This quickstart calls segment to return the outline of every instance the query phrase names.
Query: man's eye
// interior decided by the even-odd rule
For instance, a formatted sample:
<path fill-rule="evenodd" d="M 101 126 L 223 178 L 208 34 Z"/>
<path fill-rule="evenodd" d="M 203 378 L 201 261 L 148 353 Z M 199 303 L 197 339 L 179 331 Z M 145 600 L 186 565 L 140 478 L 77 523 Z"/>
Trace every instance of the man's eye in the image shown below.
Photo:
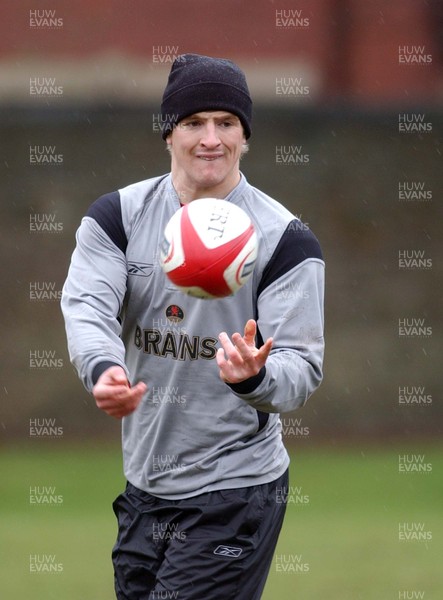
<path fill-rule="evenodd" d="M 191 120 L 193 121 L 186 121 L 182 124 L 186 127 L 191 128 L 197 127 L 199 125 L 199 121 L 195 120 Z"/>
<path fill-rule="evenodd" d="M 227 128 L 231 127 L 232 125 L 233 127 L 233 122 L 231 121 L 224 121 L 221 123 L 222 127 Z"/>

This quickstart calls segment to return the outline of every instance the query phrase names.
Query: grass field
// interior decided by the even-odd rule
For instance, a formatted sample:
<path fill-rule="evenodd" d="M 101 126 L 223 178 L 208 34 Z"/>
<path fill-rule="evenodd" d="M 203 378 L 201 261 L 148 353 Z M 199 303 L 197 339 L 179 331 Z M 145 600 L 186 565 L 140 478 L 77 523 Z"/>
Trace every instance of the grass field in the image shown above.
<path fill-rule="evenodd" d="M 337 450 L 310 448 L 303 442 L 292 456 L 290 501 L 283 530 L 274 559 L 263 600 L 398 600 L 402 598 L 420 598 L 434 600 L 442 597 L 443 517 L 443 446 L 363 448 L 351 447 Z M 33 443 L 24 449 L 4 448 L 0 460 L 2 477 L 1 508 L 1 556 L 0 567 L 1 597 L 11 600 L 113 600 L 113 592 L 110 553 L 116 531 L 111 502 L 124 486 L 119 447 L 106 446 L 66 447 L 66 443 L 55 440 L 48 445 Z M 424 462 L 430 466 L 428 472 L 399 473 L 399 454 L 424 455 Z M 55 504 L 35 504 L 31 496 L 43 498 L 42 488 L 56 488 L 43 491 L 59 501 Z M 31 572 L 31 561 L 42 561 L 58 572 Z M 399 526 L 406 523 L 406 539 L 399 540 Z"/>

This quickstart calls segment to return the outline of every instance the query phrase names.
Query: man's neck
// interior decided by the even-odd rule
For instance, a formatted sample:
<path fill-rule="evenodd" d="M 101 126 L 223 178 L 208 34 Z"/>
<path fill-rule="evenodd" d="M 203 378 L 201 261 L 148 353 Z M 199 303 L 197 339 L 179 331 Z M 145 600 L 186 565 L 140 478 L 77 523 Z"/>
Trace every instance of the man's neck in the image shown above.
<path fill-rule="evenodd" d="M 186 204 L 194 200 L 202 198 L 216 198 L 223 199 L 231 193 L 234 188 L 238 185 L 241 179 L 241 175 L 238 170 L 235 177 L 228 181 L 224 181 L 220 184 L 214 186 L 202 187 L 193 186 L 181 181 L 181 177 L 175 177 L 173 172 L 171 173 L 173 185 L 181 204 Z"/>

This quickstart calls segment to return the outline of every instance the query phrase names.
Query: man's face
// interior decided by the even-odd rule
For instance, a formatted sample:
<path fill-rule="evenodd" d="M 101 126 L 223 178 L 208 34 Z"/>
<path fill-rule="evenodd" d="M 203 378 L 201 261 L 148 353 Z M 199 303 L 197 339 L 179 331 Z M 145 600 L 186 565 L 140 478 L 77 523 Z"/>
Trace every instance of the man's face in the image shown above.
<path fill-rule="evenodd" d="M 207 111 L 194 114 L 180 121 L 167 139 L 171 153 L 171 169 L 174 185 L 182 190 L 188 191 L 191 195 L 191 199 L 211 194 L 218 194 L 218 198 L 226 195 L 239 183 L 239 163 L 245 138 L 243 128 L 238 117 L 229 112 L 221 111 Z"/>

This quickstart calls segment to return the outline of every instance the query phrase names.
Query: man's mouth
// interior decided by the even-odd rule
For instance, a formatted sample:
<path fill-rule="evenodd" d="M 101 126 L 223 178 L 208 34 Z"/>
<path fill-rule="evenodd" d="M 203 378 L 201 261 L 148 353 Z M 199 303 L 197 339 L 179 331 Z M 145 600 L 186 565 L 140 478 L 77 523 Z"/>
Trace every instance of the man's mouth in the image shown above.
<path fill-rule="evenodd" d="M 209 161 L 213 161 L 218 159 L 222 157 L 224 155 L 222 154 L 198 154 L 197 157 L 198 158 L 202 160 Z"/>

